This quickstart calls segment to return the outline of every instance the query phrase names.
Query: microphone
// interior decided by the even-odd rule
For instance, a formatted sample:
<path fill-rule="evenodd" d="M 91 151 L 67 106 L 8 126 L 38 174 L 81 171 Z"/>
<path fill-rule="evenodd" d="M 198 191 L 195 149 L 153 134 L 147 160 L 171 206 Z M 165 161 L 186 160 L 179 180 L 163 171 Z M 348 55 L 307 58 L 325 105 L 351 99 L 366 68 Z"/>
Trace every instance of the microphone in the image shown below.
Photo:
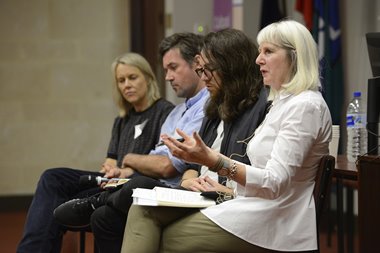
<path fill-rule="evenodd" d="M 82 175 L 84 176 L 80 176 L 79 180 L 79 184 L 83 186 L 97 186 L 104 182 L 107 182 L 112 179 L 113 180 L 117 180 L 117 178 L 105 178 L 100 176 L 88 175 Z"/>

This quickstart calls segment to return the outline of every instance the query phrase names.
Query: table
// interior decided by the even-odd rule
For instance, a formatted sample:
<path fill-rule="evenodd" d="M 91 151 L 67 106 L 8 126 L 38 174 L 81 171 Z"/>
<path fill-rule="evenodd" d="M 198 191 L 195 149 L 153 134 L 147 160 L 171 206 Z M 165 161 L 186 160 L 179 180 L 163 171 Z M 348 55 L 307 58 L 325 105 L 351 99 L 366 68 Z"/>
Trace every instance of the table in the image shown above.
<path fill-rule="evenodd" d="M 347 226 L 348 236 L 347 240 L 348 248 L 349 252 L 352 253 L 353 247 L 353 226 L 352 222 L 353 214 L 353 189 L 357 188 L 358 176 L 358 172 L 356 164 L 348 161 L 345 155 L 338 155 L 334 171 L 333 176 L 336 180 L 336 186 L 337 194 L 336 198 L 337 202 L 337 225 L 338 229 L 337 233 L 338 243 L 338 253 L 344 253 L 344 241 L 344 220 L 343 197 L 343 186 L 346 185 L 348 186 L 347 191 L 347 221 L 348 219 Z"/>
<path fill-rule="evenodd" d="M 353 189 L 358 189 L 358 223 L 359 245 L 359 252 L 380 252 L 380 245 L 377 232 L 380 227 L 380 166 L 380 156 L 367 155 L 359 157 L 356 163 L 351 163 L 343 156 L 338 156 L 337 162 L 334 171 L 333 175 L 336 179 L 337 191 L 337 212 L 338 234 L 338 253 L 344 253 L 344 224 L 343 201 L 343 186 L 349 186 L 347 189 L 347 216 L 348 220 L 347 225 L 347 244 L 349 253 L 353 251 L 353 193 Z"/>
<path fill-rule="evenodd" d="M 358 182 L 359 186 L 358 189 L 358 206 L 359 210 L 358 221 L 359 247 L 359 252 L 380 252 L 380 246 L 378 232 L 380 225 L 380 160 L 380 156 L 363 156 L 358 159 Z"/>

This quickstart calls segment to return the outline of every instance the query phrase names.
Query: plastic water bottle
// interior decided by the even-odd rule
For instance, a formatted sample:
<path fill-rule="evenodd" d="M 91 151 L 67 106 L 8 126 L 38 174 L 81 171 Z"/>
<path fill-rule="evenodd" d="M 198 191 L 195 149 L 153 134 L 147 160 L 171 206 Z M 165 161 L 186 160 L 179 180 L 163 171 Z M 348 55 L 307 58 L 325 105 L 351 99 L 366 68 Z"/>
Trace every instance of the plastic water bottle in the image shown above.
<path fill-rule="evenodd" d="M 347 126 L 347 155 L 348 161 L 352 162 L 356 161 L 358 156 L 365 154 L 367 151 L 367 135 L 366 124 L 367 120 L 366 115 L 365 108 L 362 104 L 361 97 L 361 92 L 353 92 L 353 98 L 350 102 L 347 109 L 347 114 L 346 118 Z"/>

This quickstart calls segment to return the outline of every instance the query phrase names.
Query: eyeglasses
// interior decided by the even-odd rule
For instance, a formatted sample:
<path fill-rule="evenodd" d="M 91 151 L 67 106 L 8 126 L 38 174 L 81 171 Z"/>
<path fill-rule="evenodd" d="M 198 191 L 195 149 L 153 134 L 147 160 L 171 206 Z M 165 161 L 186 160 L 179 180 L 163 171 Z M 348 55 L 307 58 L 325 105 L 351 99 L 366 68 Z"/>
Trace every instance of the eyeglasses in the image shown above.
<path fill-rule="evenodd" d="M 196 74 L 201 78 L 203 73 L 207 79 L 208 80 L 212 79 L 214 76 L 213 77 L 213 72 L 219 68 L 209 69 L 205 66 L 206 67 L 202 67 L 195 69 Z"/>

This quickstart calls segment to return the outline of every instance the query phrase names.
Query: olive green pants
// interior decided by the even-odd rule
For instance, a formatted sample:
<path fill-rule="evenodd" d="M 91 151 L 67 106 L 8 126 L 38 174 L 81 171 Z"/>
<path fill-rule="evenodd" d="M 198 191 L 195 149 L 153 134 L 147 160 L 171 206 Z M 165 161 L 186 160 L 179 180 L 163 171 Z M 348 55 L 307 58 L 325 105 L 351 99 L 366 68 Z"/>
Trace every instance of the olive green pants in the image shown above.
<path fill-rule="evenodd" d="M 124 238 L 121 253 L 155 253 L 159 252 L 172 253 L 195 253 L 216 252 L 263 253 L 274 252 L 254 245 L 247 242 L 222 229 L 205 216 L 197 209 L 169 207 L 146 207 L 133 205 L 129 211 L 128 220 L 125 229 Z"/>

